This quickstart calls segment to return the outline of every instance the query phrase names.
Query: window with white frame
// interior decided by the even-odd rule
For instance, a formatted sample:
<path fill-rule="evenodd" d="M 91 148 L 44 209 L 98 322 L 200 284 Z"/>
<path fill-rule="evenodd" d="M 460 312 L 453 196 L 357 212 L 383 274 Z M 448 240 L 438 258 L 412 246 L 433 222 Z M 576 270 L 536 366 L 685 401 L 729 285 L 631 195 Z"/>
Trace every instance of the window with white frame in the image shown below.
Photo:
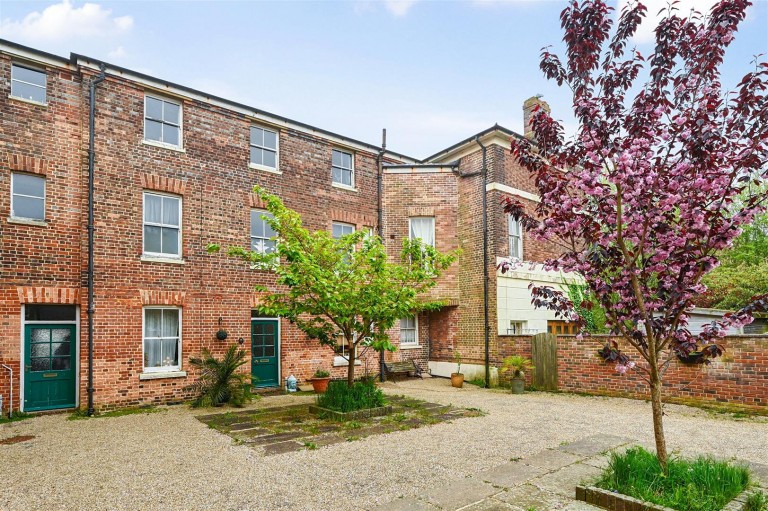
<path fill-rule="evenodd" d="M 355 232 L 355 225 L 338 222 L 332 222 L 332 235 L 334 239 L 339 239 L 343 236 L 351 234 Z"/>
<path fill-rule="evenodd" d="M 35 175 L 16 173 L 12 173 L 11 178 L 11 217 L 43 221 L 45 220 L 45 194 L 46 182 L 44 177 Z"/>
<path fill-rule="evenodd" d="M 47 80 L 46 73 L 43 71 L 15 64 L 13 64 L 11 71 L 11 96 L 41 103 L 46 103 L 46 96 Z"/>
<path fill-rule="evenodd" d="M 350 353 L 349 348 L 349 343 L 344 339 L 340 339 L 337 343 L 334 349 L 335 355 L 333 365 L 336 366 L 345 366 L 349 364 L 349 357 Z M 358 353 L 357 346 L 355 346 L 355 364 L 359 366 Z"/>
<path fill-rule="evenodd" d="M 155 142 L 181 148 L 181 105 L 176 102 L 147 95 L 145 97 L 145 107 L 144 140 Z"/>
<path fill-rule="evenodd" d="M 165 195 L 150 192 L 144 192 L 143 223 L 144 234 L 143 239 L 143 251 L 145 255 L 178 258 L 181 253 L 181 197 Z"/>
<path fill-rule="evenodd" d="M 277 132 L 261 127 L 252 126 L 250 132 L 250 161 L 253 165 L 266 167 L 270 169 L 277 169 L 278 140 L 278 136 Z"/>
<path fill-rule="evenodd" d="M 341 150 L 333 149 L 332 154 L 332 180 L 334 184 L 337 184 L 350 187 L 354 187 L 354 171 L 353 154 Z"/>
<path fill-rule="evenodd" d="M 143 321 L 144 325 L 143 330 L 144 372 L 156 372 L 177 371 L 181 369 L 181 308 L 144 307 L 143 312 L 144 316 Z"/>
<path fill-rule="evenodd" d="M 509 244 L 509 257 L 522 260 L 523 256 L 522 235 L 521 223 L 510 216 L 508 224 Z"/>
<path fill-rule="evenodd" d="M 420 240 L 420 244 L 435 247 L 435 217 L 411 217 L 409 220 L 409 238 L 412 240 Z M 424 255 L 423 250 L 422 251 L 422 255 Z M 423 267 L 427 270 L 426 266 Z M 425 265 L 430 263 L 425 263 Z"/>
<path fill-rule="evenodd" d="M 521 335 L 527 332 L 527 322 L 523 321 L 519 321 L 511 320 L 507 332 L 508 335 Z"/>
<path fill-rule="evenodd" d="M 400 319 L 400 345 L 418 345 L 418 321 L 416 315 Z"/>
<path fill-rule="evenodd" d="M 273 215 L 267 211 L 255 209 L 251 211 L 251 250 L 260 253 L 270 253 L 276 251 L 276 240 L 271 238 L 277 236 L 275 232 L 266 220 L 273 218 Z"/>

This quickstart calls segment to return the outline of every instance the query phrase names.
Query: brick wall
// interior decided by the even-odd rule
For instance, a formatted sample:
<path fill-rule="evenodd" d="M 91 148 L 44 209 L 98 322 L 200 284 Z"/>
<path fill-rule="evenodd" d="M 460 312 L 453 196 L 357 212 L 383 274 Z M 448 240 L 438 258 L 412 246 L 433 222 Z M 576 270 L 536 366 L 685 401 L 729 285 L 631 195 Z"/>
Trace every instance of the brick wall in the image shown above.
<path fill-rule="evenodd" d="M 664 396 L 667 401 L 685 403 L 725 403 L 763 410 L 768 409 L 768 336 L 729 336 L 724 339 L 725 355 L 708 365 L 686 365 L 674 359 L 664 378 Z M 611 338 L 607 336 L 595 336 L 578 341 L 575 336 L 558 336 L 558 385 L 560 390 L 593 394 L 649 399 L 648 386 L 635 371 L 620 376 L 614 369 L 614 364 L 604 362 L 595 352 Z M 531 336 L 498 336 L 500 357 L 511 355 L 531 356 Z M 632 349 L 622 339 L 617 338 L 621 348 L 636 361 L 639 357 L 632 356 Z"/>

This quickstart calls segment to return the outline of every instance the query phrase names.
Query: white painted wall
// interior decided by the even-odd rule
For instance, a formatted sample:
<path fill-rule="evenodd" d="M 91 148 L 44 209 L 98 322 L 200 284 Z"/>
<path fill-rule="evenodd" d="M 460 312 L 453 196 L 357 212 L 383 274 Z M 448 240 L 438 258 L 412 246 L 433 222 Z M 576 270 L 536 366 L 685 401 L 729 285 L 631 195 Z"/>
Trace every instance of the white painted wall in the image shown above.
<path fill-rule="evenodd" d="M 447 377 L 456 372 L 457 364 L 452 362 L 448 362 L 428 361 L 429 372 L 432 376 Z M 480 364 L 467 364 L 461 363 L 461 371 L 465 376 L 465 380 L 481 379 L 485 380 L 485 366 Z M 490 378 L 492 386 L 498 384 L 498 368 L 490 366 Z"/>
<path fill-rule="evenodd" d="M 701 333 L 704 326 L 710 324 L 714 321 L 718 321 L 729 311 L 714 309 L 694 308 L 690 315 L 688 326 L 688 330 L 695 335 Z M 743 334 L 743 327 L 727 330 L 728 335 Z"/>

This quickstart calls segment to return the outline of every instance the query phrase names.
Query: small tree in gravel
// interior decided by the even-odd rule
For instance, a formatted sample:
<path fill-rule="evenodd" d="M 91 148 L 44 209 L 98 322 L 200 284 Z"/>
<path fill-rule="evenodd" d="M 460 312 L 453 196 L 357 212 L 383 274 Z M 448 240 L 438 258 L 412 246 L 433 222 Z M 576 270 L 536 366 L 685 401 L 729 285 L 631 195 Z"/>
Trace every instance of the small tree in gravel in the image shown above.
<path fill-rule="evenodd" d="M 656 49 L 647 59 L 635 50 L 626 52 L 627 44 L 647 11 L 641 3 L 630 3 L 621 13 L 612 36 L 612 9 L 602 0 L 572 1 L 560 16 L 568 55 L 565 64 L 544 48 L 540 65 L 546 76 L 572 89 L 574 114 L 580 125 L 574 140 L 565 143 L 562 125 L 541 108 L 532 117 L 534 141 L 512 139 L 512 151 L 533 176 L 541 198 L 534 215 L 527 215 L 521 203 L 508 199 L 504 208 L 535 237 L 560 244 L 563 254 L 546 262 L 546 269 L 579 273 L 606 313 L 608 326 L 628 342 L 641 360 L 638 365 L 613 345 L 601 351 L 606 358 L 617 362 L 617 371 L 638 370 L 650 386 L 657 455 L 662 466 L 666 468 L 667 454 L 662 418 L 662 375 L 675 356 L 698 352 L 712 358 L 723 353 L 716 341 L 731 327 L 751 322 L 751 312 L 768 304 L 768 295 L 755 297 L 749 306 L 708 327 L 701 335 L 692 335 L 686 328 L 694 297 L 706 290 L 700 280 L 718 265 L 717 256 L 765 207 L 768 196 L 759 192 L 768 174 L 768 63 L 759 63 L 742 79 L 734 92 L 723 94 L 718 69 L 750 2 L 743 0 L 721 1 L 706 17 L 696 13 L 680 18 L 672 5 L 656 29 Z M 533 288 L 533 305 L 554 310 L 557 315 L 580 321 L 573 304 L 562 292 L 543 286 Z M 643 85 L 636 81 L 647 66 L 648 78 Z M 501 271 L 509 269 L 513 263 L 504 263 Z"/>
<path fill-rule="evenodd" d="M 377 351 L 396 350 L 387 333 L 397 320 L 427 310 L 439 309 L 443 303 L 424 301 L 418 296 L 435 285 L 435 279 L 456 259 L 454 254 L 440 254 L 433 247 L 422 244 L 419 240 L 404 240 L 399 263 L 392 263 L 380 238 L 363 229 L 335 240 L 328 231 L 310 232 L 303 227 L 299 214 L 285 206 L 280 199 L 257 186 L 253 190 L 261 197 L 272 217 L 263 217 L 276 233 L 276 249 L 272 252 L 251 251 L 238 247 L 229 248 L 227 253 L 251 264 L 252 268 L 270 269 L 276 274 L 276 287 L 271 290 L 260 286 L 265 295 L 258 309 L 262 314 L 287 318 L 312 339 L 334 348 L 346 346 L 348 366 L 347 377 L 349 386 L 354 385 L 356 350 L 361 345 Z M 209 252 L 219 251 L 219 245 L 209 245 Z"/>

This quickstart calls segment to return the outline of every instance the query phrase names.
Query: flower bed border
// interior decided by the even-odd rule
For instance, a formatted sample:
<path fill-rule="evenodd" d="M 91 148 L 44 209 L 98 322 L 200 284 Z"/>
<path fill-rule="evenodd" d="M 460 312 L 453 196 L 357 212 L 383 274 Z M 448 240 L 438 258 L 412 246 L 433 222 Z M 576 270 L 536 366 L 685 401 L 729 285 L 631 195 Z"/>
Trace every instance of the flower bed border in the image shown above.
<path fill-rule="evenodd" d="M 612 511 L 678 511 L 671 508 L 650 503 L 628 496 L 592 486 L 584 486 L 580 485 L 576 487 L 575 496 L 577 500 L 582 501 L 595 506 Z M 722 511 L 742 511 L 746 504 L 747 498 L 756 490 L 748 489 L 738 495 L 723 508 Z"/>
<path fill-rule="evenodd" d="M 319 415 L 323 415 L 327 418 L 338 421 L 345 421 L 369 418 L 392 414 L 392 406 L 388 405 L 374 408 L 364 409 L 348 412 L 342 412 L 310 404 L 309 409 L 310 414 Z"/>

